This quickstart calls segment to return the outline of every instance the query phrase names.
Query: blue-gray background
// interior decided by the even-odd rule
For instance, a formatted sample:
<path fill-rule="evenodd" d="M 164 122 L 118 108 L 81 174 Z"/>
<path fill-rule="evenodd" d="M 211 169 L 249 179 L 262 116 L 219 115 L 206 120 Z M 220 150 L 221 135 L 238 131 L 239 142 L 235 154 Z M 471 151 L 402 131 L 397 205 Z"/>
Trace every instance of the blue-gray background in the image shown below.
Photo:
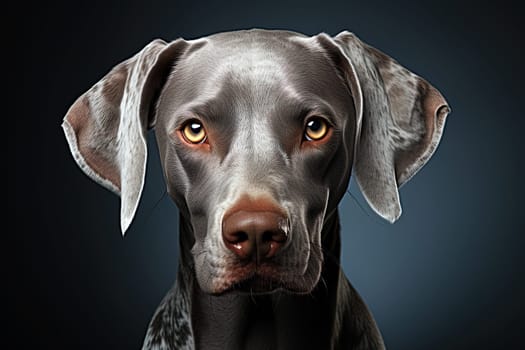
<path fill-rule="evenodd" d="M 9 284 L 6 289 L 16 340 L 33 346 L 75 349 L 138 349 L 153 311 L 175 279 L 178 246 L 176 206 L 165 195 L 154 138 L 150 136 L 150 154 L 146 186 L 139 212 L 125 239 L 119 233 L 119 199 L 91 181 L 75 166 L 60 128 L 61 118 L 74 100 L 116 64 L 138 51 L 152 38 L 195 38 L 214 32 L 254 27 L 291 29 L 313 35 L 322 31 L 333 35 L 346 28 L 393 57 L 413 71 L 426 78 L 446 96 L 452 108 L 440 147 L 427 166 L 401 190 L 404 215 L 392 226 L 375 216 L 364 202 L 354 182 L 340 207 L 343 218 L 343 262 L 345 271 L 374 314 L 389 349 L 517 349 L 524 327 L 524 283 L 523 166 L 523 60 L 522 13 L 511 2 L 499 1 L 487 6 L 477 2 L 435 1 L 367 1 L 315 2 L 282 0 L 256 3 L 215 1 L 207 2 L 155 1 L 127 2 L 120 5 L 94 1 L 73 1 L 40 5 L 21 4 L 16 14 L 17 30 L 14 46 L 4 45 L 5 74 L 16 79 L 11 86 L 12 98 L 3 102 L 14 110 L 4 117 L 9 138 L 8 156 L 16 171 L 8 171 L 9 208 L 15 211 L 7 217 L 16 229 L 3 234 L 15 240 L 4 245 Z"/>

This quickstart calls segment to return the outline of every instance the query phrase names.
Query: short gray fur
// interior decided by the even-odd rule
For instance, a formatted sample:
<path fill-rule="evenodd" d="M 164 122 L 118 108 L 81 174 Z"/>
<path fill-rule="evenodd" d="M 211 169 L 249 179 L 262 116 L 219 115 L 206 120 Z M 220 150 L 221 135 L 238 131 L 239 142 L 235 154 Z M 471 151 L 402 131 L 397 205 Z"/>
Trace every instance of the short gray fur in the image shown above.
<path fill-rule="evenodd" d="M 351 33 L 343 32 L 332 38 L 324 33 L 311 37 L 287 31 L 249 30 L 217 34 L 197 40 L 154 41 L 132 58 L 117 66 L 75 102 L 65 117 L 63 125 L 74 158 L 88 176 L 122 196 L 121 224 L 123 234 L 129 226 L 136 210 L 144 182 L 146 155 L 145 133 L 150 126 L 155 129 L 168 192 L 180 209 L 181 258 L 177 283 L 160 305 L 148 329 L 143 349 L 384 349 L 384 344 L 372 316 L 340 268 L 340 231 L 337 205 L 344 195 L 353 168 L 358 184 L 371 207 L 384 218 L 393 223 L 401 213 L 398 188 L 412 177 L 429 159 L 439 143 L 449 108 L 440 93 L 427 82 L 379 51 L 366 45 Z M 245 195 L 269 198 L 283 208 L 289 221 L 289 241 L 283 253 L 275 257 L 276 273 L 270 282 L 276 287 L 271 293 L 252 295 L 235 291 L 238 262 L 221 239 L 222 218 L 225 212 Z M 210 148 L 206 151 L 189 147 L 177 137 L 177 130 L 191 118 L 200 119 L 210 136 Z M 304 146 L 301 138 L 306 118 L 317 114 L 329 120 L 333 132 L 328 140 L 315 146 Z"/>

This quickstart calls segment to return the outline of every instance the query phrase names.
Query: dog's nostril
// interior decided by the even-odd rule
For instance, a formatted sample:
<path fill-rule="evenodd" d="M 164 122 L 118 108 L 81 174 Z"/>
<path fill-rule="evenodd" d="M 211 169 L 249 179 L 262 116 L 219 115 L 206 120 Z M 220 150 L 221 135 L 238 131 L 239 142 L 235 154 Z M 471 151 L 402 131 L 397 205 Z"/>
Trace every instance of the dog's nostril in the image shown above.
<path fill-rule="evenodd" d="M 267 231 L 263 232 L 261 239 L 262 243 L 272 242 L 283 243 L 285 242 L 287 238 L 285 233 L 281 230 L 276 230 L 274 231 Z"/>
<path fill-rule="evenodd" d="M 249 240 L 249 237 L 247 233 L 243 231 L 239 231 L 231 234 L 226 237 L 226 239 L 228 242 L 233 244 L 245 242 L 245 241 Z"/>
<path fill-rule="evenodd" d="M 273 232 L 269 231 L 265 231 L 264 233 L 263 231 L 262 238 L 262 242 L 268 242 L 274 240 L 272 239 L 273 235 Z"/>

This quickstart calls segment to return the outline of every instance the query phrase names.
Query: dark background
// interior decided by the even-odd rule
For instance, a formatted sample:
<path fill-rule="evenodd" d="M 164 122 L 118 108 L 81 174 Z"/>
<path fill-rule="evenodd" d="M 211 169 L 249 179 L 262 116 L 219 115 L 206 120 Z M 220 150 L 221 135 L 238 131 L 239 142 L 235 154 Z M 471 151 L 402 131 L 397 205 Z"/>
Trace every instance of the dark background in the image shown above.
<path fill-rule="evenodd" d="M 3 234 L 9 238 L 3 249 L 8 282 L 6 288 L 8 309 L 12 314 L 8 335 L 14 336 L 19 348 L 29 345 L 59 349 L 139 349 L 151 315 L 175 279 L 178 247 L 176 207 L 165 194 L 154 138 L 150 135 L 150 152 L 146 187 L 136 219 L 124 239 L 119 232 L 119 199 L 87 178 L 75 165 L 59 125 L 69 106 L 114 65 L 134 54 L 153 38 L 195 38 L 215 32 L 253 27 L 290 29 L 312 35 L 322 31 L 334 35 L 345 28 L 354 32 L 363 40 L 393 56 L 411 70 L 426 78 L 447 97 L 452 109 L 440 147 L 428 165 L 400 191 L 404 213 L 395 225 L 385 223 L 370 211 L 353 182 L 341 206 L 344 247 L 344 269 L 373 312 L 389 349 L 517 349 L 525 325 L 523 320 L 525 287 L 523 204 L 524 150 L 523 77 L 523 33 L 517 24 L 523 20 L 523 12 L 510 2 L 498 1 L 486 6 L 478 2 L 436 1 L 391 1 L 291 2 L 282 0 L 253 3 L 150 1 L 115 4 L 93 1 L 72 1 L 41 5 L 23 4 L 3 15 L 17 20 L 16 31 L 4 46 L 4 74 L 15 79 L 9 86 L 12 96 L 5 102 L 11 115 L 5 115 L 9 162 L 8 181 L 9 205 L 8 222 L 15 224 Z"/>

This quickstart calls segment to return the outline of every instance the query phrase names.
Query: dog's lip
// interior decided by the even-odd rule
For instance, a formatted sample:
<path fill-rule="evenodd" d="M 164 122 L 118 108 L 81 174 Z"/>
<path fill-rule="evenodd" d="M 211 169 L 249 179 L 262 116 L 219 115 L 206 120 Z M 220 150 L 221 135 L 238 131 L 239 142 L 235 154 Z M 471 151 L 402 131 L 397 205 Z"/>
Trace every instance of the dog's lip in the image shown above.
<path fill-rule="evenodd" d="M 284 292 L 294 294 L 303 294 L 308 293 L 312 290 L 306 286 L 303 286 L 306 288 L 301 288 L 290 283 L 284 279 L 276 278 L 276 274 L 268 273 L 268 269 L 263 273 L 257 270 L 255 270 L 242 276 L 236 276 L 236 278 L 231 280 L 229 284 L 224 288 L 211 293 L 213 294 L 220 295 L 230 293 L 257 295 L 271 294 L 277 292 Z"/>
<path fill-rule="evenodd" d="M 214 294 L 218 294 L 222 295 L 225 294 L 260 295 L 266 295 L 275 293 L 279 292 L 283 292 L 297 294 L 302 293 L 289 288 L 288 289 L 285 283 L 275 281 L 256 275 L 242 280 L 238 282 L 233 283 L 226 289 L 220 292 Z"/>

